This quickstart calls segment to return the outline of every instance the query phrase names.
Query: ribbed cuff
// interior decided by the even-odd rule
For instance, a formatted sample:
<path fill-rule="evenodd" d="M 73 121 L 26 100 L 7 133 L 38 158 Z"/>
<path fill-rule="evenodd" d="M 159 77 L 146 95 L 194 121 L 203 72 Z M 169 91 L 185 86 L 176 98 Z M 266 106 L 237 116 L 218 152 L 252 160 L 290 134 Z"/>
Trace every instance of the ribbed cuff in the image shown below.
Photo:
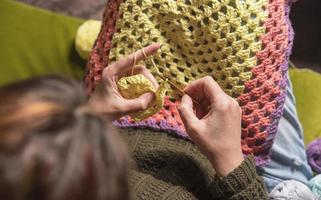
<path fill-rule="evenodd" d="M 221 197 L 228 198 L 243 191 L 243 190 L 247 188 L 247 186 L 256 181 L 257 176 L 254 158 L 251 154 L 242 162 L 240 166 L 235 169 L 230 173 L 227 176 L 219 178 L 220 177 L 216 177 L 214 181 L 211 185 L 211 190 L 213 194 L 213 196 L 217 197 Z"/>

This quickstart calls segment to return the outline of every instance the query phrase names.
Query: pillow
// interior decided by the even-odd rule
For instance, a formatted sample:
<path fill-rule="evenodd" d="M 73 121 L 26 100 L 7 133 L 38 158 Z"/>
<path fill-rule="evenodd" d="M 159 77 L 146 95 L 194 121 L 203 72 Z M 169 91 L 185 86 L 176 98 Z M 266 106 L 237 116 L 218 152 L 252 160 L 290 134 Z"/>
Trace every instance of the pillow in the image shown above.
<path fill-rule="evenodd" d="M 309 144 L 314 140 L 321 137 L 321 92 L 320 94 L 321 88 L 321 74 L 308 69 L 290 69 L 290 75 L 293 86 L 294 93 L 296 98 L 296 105 L 299 118 L 304 130 L 305 144 Z"/>
<path fill-rule="evenodd" d="M 183 88 L 187 83 L 210 74 L 214 78 L 227 94 L 237 99 L 243 111 L 242 124 L 242 149 L 244 154 L 255 154 L 257 165 L 266 164 L 270 156 L 270 150 L 276 133 L 279 120 L 283 113 L 286 91 L 286 75 L 288 67 L 288 59 L 292 46 L 293 34 L 289 19 L 289 11 L 292 1 L 278 0 L 233 1 L 229 0 L 180 1 L 160 0 L 109 0 L 104 15 L 103 26 L 90 57 L 85 78 L 87 93 L 91 93 L 100 79 L 104 67 L 123 56 L 131 53 L 153 42 L 158 42 L 162 44 L 161 50 L 153 57 L 163 75 L 180 87 Z M 153 116 L 137 123 L 127 116 L 119 120 L 115 124 L 121 127 L 131 127 L 150 128 L 175 133 L 188 139 L 185 129 L 177 111 L 176 105 L 180 103 L 178 95 L 173 89 L 167 95 L 163 109 Z M 155 74 L 151 61 L 147 59 L 144 64 Z"/>
<path fill-rule="evenodd" d="M 86 63 L 78 56 L 74 48 L 74 38 L 78 27 L 83 21 L 83 20 L 54 13 L 41 9 L 30 6 L 11 0 L 1 0 L 0 3 L 0 63 L 0 85 L 39 75 L 50 74 L 59 74 L 79 79 L 84 76 L 84 67 Z"/>

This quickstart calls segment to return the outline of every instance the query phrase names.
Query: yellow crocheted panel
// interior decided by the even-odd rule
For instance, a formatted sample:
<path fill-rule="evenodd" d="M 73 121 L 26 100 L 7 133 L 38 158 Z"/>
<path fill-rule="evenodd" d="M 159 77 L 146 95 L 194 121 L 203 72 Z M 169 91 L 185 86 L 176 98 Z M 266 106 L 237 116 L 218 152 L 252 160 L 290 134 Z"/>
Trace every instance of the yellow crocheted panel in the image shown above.
<path fill-rule="evenodd" d="M 198 79 L 207 75 L 212 75 L 226 93 L 235 98 L 242 94 L 245 82 L 252 78 L 251 68 L 257 65 L 256 53 L 262 49 L 262 44 L 260 40 L 260 36 L 265 33 L 264 22 L 267 18 L 268 14 L 265 8 L 268 4 L 268 0 L 208 0 L 188 1 L 178 0 L 174 2 L 171 0 L 126 0 L 120 6 L 121 19 L 117 21 L 116 27 L 118 31 L 115 34 L 112 39 L 113 47 L 110 53 L 110 60 L 115 61 L 121 57 L 141 48 L 139 46 L 145 46 L 153 42 L 157 42 L 162 44 L 161 50 L 153 57 L 161 73 L 172 82 L 182 88 L 189 82 Z M 147 67 L 156 76 L 155 69 L 148 58 L 145 62 Z M 169 95 L 172 97 L 177 97 L 175 92 L 171 89 Z"/>
<path fill-rule="evenodd" d="M 117 86 L 120 93 L 124 98 L 128 99 L 132 99 L 137 98 L 143 94 L 146 93 L 151 92 L 155 94 L 155 98 L 154 99 L 148 106 L 148 108 L 142 111 L 137 112 L 129 114 L 134 121 L 140 121 L 153 115 L 163 108 L 165 95 L 167 90 L 169 89 L 169 87 L 166 81 L 162 81 L 159 88 L 156 90 L 150 80 L 148 80 L 145 76 L 141 74 L 136 74 L 138 75 L 127 76 L 129 77 L 124 77 L 117 81 Z"/>

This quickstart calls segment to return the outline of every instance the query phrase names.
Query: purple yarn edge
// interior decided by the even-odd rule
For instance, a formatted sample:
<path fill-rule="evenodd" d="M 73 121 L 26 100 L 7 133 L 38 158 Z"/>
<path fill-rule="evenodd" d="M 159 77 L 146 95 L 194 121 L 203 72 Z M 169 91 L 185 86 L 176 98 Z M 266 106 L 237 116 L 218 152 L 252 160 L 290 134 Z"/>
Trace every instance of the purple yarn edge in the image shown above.
<path fill-rule="evenodd" d="M 189 139 L 188 135 L 183 130 L 178 127 L 174 127 L 170 125 L 169 124 L 166 120 L 160 120 L 160 122 L 158 124 L 155 119 L 151 118 L 148 118 L 146 122 L 139 122 L 131 123 L 130 124 L 128 116 L 124 118 L 113 122 L 115 126 L 116 126 L 120 128 L 137 128 L 141 129 L 146 128 L 153 130 L 159 131 L 163 131 L 167 133 L 174 134 L 175 134 L 185 139 Z"/>
<path fill-rule="evenodd" d="M 294 32 L 289 16 L 292 4 L 297 0 L 289 0 L 286 7 L 285 6 L 285 11 L 286 19 L 289 30 L 289 42 L 288 47 L 286 50 L 286 58 L 284 63 L 280 66 L 281 68 L 282 75 L 283 79 L 281 80 L 279 85 L 282 90 L 282 94 L 275 98 L 278 104 L 277 109 L 271 114 L 270 118 L 272 122 L 272 123 L 268 128 L 268 137 L 264 145 L 268 152 L 266 155 L 255 156 L 255 158 L 257 166 L 263 166 L 267 164 L 271 161 L 271 154 L 270 150 L 272 146 L 277 133 L 278 127 L 279 122 L 283 114 L 285 101 L 286 99 L 286 88 L 288 85 L 287 83 L 288 79 L 288 75 L 287 77 L 289 59 L 292 51 L 293 42 L 294 38 Z"/>

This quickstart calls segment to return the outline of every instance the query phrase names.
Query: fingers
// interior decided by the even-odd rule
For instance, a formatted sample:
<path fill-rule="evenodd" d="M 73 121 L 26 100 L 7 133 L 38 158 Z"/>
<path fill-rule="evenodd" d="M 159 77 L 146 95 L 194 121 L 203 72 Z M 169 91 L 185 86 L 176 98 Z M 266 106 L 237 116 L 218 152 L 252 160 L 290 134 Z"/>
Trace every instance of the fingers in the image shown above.
<path fill-rule="evenodd" d="M 116 62 L 107 67 L 116 74 L 119 73 L 124 72 L 129 70 L 133 67 L 135 59 L 135 53 L 133 53 L 129 55 L 120 59 L 120 60 Z M 154 54 L 160 48 L 160 44 L 154 43 L 136 52 L 136 63 L 146 58 L 143 52 L 144 51 L 147 57 L 148 56 Z"/>
<path fill-rule="evenodd" d="M 197 125 L 200 120 L 197 118 L 193 111 L 193 103 L 191 97 L 188 95 L 184 95 L 181 101 L 181 103 L 178 109 L 180 115 L 182 119 L 185 126 L 188 130 L 195 131 Z"/>
<path fill-rule="evenodd" d="M 205 101 L 209 102 L 210 105 L 223 99 L 220 98 L 227 96 L 224 92 L 220 87 L 214 80 L 211 76 L 207 76 L 203 78 L 192 82 L 183 90 L 188 94 L 194 99 L 200 102 L 204 102 Z"/>
<path fill-rule="evenodd" d="M 154 94 L 152 93 L 146 93 L 135 99 L 123 99 L 120 106 L 121 108 L 121 110 L 124 114 L 125 115 L 131 112 L 135 112 L 139 111 L 144 110 L 148 107 L 149 103 L 153 100 L 154 96 Z"/>

